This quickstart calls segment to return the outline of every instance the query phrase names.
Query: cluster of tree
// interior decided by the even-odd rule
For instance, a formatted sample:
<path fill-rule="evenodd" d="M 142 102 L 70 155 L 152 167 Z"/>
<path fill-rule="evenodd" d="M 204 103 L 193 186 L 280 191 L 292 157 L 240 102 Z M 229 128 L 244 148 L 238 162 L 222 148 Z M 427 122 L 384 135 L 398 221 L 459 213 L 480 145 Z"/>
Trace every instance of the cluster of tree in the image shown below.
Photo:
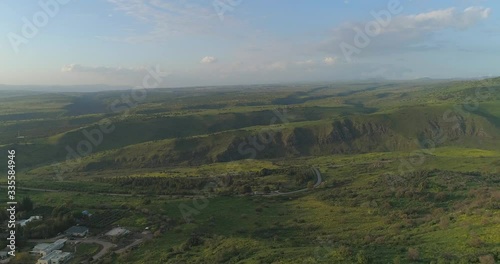
<path fill-rule="evenodd" d="M 51 215 L 41 221 L 33 221 L 28 223 L 23 227 L 19 227 L 22 233 L 22 237 L 26 239 L 42 239 L 49 238 L 55 236 L 59 233 L 63 232 L 75 223 L 75 218 L 81 217 L 81 213 L 73 213 L 71 206 L 67 204 L 65 205 L 61 205 L 54 208 Z"/>
<path fill-rule="evenodd" d="M 270 187 L 259 183 L 259 178 L 270 175 L 283 174 L 288 176 L 288 183 L 278 182 L 271 184 L 274 189 L 279 189 L 286 185 L 292 189 L 298 187 L 303 188 L 307 186 L 312 187 L 315 177 L 313 172 L 310 168 L 302 167 L 286 167 L 288 168 L 270 169 L 265 168 L 258 172 L 248 172 L 237 174 L 214 177 L 203 176 L 197 177 L 178 177 L 174 178 L 164 177 L 133 176 L 121 177 L 106 177 L 93 179 L 97 182 L 109 184 L 116 186 L 120 189 L 132 190 L 137 193 L 162 195 L 177 194 L 184 195 L 197 194 L 201 192 L 216 193 L 220 195 L 249 194 L 256 190 L 260 190 L 266 193 L 272 192 Z"/>
<path fill-rule="evenodd" d="M 31 211 L 33 210 L 34 204 L 30 197 L 25 196 L 18 204 L 16 208 L 17 217 L 15 218 L 19 219 L 23 218 L 23 216 L 27 215 Z M 9 219 L 8 211 L 4 210 L 0 210 L 0 221 L 5 221 Z"/>
<path fill-rule="evenodd" d="M 309 181 L 314 180 L 314 172 L 308 167 L 286 167 L 282 168 L 272 169 L 264 168 L 258 172 L 258 176 L 266 176 L 278 174 L 283 174 L 287 175 L 298 185 L 304 185 L 309 182 Z"/>
<path fill-rule="evenodd" d="M 134 187 L 141 188 L 146 187 L 151 192 L 159 194 L 166 193 L 164 194 L 173 193 L 185 190 L 201 190 L 211 182 L 211 179 L 207 177 L 191 178 L 177 178 L 155 177 L 124 177 L 102 178 L 96 180 L 102 182 L 109 183 L 123 187 Z"/>
<path fill-rule="evenodd" d="M 161 177 L 124 177 L 102 178 L 96 179 L 96 181 L 107 183 L 119 186 L 123 188 L 132 188 L 137 191 L 149 194 L 195 194 L 200 192 L 216 192 L 220 194 L 228 194 L 247 193 L 251 192 L 251 185 L 255 183 L 255 176 L 230 175 L 216 178 L 212 177 L 171 178 Z"/>

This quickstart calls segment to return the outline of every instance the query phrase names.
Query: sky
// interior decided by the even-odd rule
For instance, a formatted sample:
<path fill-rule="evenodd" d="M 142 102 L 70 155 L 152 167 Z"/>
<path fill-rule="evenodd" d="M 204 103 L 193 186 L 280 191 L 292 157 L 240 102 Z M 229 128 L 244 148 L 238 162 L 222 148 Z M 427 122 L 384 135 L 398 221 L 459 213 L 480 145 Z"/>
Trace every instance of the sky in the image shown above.
<path fill-rule="evenodd" d="M 63 86 L 100 84 L 118 86 L 172 87 L 331 81 L 368 79 L 465 78 L 500 75 L 500 1 L 488 0 L 319 0 L 315 1 L 297 0 L 47 0 L 32 1 L 3 0 L 0 4 L 0 84 L 13 85 L 59 85 Z"/>

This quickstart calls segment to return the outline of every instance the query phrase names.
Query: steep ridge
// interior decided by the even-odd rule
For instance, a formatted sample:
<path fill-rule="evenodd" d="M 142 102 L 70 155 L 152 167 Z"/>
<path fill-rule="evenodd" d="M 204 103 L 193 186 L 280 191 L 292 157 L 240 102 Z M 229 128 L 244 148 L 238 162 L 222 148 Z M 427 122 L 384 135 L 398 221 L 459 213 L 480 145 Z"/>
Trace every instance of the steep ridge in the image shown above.
<path fill-rule="evenodd" d="M 343 154 L 353 154 L 373 152 L 406 151 L 432 147 L 460 145 L 473 147 L 481 143 L 483 148 L 498 145 L 499 130 L 485 118 L 476 115 L 467 117 L 458 115 L 454 123 L 437 117 L 418 119 L 404 119 L 397 122 L 392 115 L 370 115 L 340 118 L 333 120 L 323 120 L 319 122 L 306 122 L 299 125 L 293 124 L 272 130 L 265 128 L 245 130 L 226 131 L 209 135 L 154 141 L 129 146 L 86 157 L 74 170 L 79 171 L 89 171 L 106 169 L 135 168 L 153 168 L 183 165 L 196 165 L 252 158 L 263 159 L 318 155 Z"/>

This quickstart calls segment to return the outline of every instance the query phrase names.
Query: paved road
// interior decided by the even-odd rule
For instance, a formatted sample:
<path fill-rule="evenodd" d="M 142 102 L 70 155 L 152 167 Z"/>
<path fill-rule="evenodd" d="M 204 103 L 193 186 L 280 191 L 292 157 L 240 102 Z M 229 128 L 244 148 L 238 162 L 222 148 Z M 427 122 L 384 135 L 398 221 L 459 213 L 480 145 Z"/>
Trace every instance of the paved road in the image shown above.
<path fill-rule="evenodd" d="M 126 251 L 147 241 L 152 239 L 153 237 L 153 235 L 151 234 L 146 234 L 148 235 L 144 235 L 144 237 L 136 240 L 127 246 L 118 250 L 115 251 L 115 253 L 120 254 Z"/>
<path fill-rule="evenodd" d="M 48 192 L 63 192 L 84 193 L 88 193 L 88 192 L 69 190 L 64 190 L 50 189 L 42 188 L 20 187 L 16 187 L 16 189 L 23 190 L 33 191 Z M 154 197 L 165 198 L 206 198 L 208 195 L 157 195 Z M 147 196 L 142 194 L 134 194 L 112 193 L 96 193 L 93 195 L 106 195 L 110 196 L 129 197 L 135 196 L 138 197 L 142 197 Z M 289 192 L 281 192 L 277 191 L 273 193 L 264 195 L 261 196 L 267 196 L 286 195 L 303 192 L 308 190 L 308 188 L 303 189 Z M 317 177 L 317 180 L 313 187 L 316 188 L 322 183 L 322 178 L 321 174 L 317 168 L 313 168 L 314 173 Z M 0 188 L 6 189 L 8 187 L 4 185 L 0 185 Z"/>
<path fill-rule="evenodd" d="M 108 252 L 111 248 L 116 247 L 116 244 L 100 240 L 91 237 L 84 239 L 78 239 L 73 241 L 77 241 L 80 243 L 93 243 L 101 245 L 102 247 L 101 251 L 100 251 L 96 254 L 93 257 L 94 260 L 100 259 L 103 256 L 108 253 Z"/>
<path fill-rule="evenodd" d="M 20 187 L 16 186 L 16 189 L 25 190 L 39 191 L 46 192 L 56 192 L 60 190 L 40 189 L 42 188 L 32 188 Z M 0 185 L 0 188 L 5 189 L 8 187 L 4 185 Z"/>
<path fill-rule="evenodd" d="M 314 186 L 314 188 L 317 188 L 322 182 L 322 177 L 320 172 L 317 168 L 313 168 L 313 170 L 315 174 L 317 177 L 317 181 Z"/>
<path fill-rule="evenodd" d="M 38 188 L 24 187 L 20 187 L 16 186 L 16 189 L 21 190 L 35 191 L 46 192 L 63 192 L 84 193 L 88 193 L 88 191 L 63 190 L 52 189 Z M 112 193 L 92 193 L 92 195 L 116 196 L 121 197 L 143 197 L 148 196 L 150 195 L 138 194 L 134 194 Z M 198 198 L 207 197 L 207 195 L 154 195 L 154 197 L 167 198 Z M 0 185 L 0 189 L 7 189 L 7 186 L 3 185 Z"/>

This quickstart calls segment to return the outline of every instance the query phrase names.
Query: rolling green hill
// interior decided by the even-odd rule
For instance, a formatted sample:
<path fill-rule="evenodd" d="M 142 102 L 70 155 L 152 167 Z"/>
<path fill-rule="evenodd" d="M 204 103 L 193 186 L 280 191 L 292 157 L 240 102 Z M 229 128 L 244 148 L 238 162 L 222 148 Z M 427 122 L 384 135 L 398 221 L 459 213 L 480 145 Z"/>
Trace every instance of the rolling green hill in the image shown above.
<path fill-rule="evenodd" d="M 121 212 L 115 224 L 125 226 L 138 233 L 148 226 L 153 232 L 153 238 L 132 252 L 107 254 L 102 263 L 199 263 L 480 263 L 480 259 L 500 260 L 499 172 L 500 146 L 500 77 L 486 80 L 455 81 L 431 80 L 240 86 L 148 90 L 144 98 L 134 101 L 129 90 L 91 93 L 62 93 L 0 92 L 0 152 L 16 149 L 17 186 L 36 190 L 18 190 L 22 196 L 30 196 L 40 208 L 65 206 L 74 214 L 90 208 L 100 213 Z M 195 209 L 190 222 L 185 216 L 186 205 Z M 320 183 L 311 172 L 313 167 L 321 172 Z M 199 199 L 206 200 L 206 207 L 201 206 Z"/>

